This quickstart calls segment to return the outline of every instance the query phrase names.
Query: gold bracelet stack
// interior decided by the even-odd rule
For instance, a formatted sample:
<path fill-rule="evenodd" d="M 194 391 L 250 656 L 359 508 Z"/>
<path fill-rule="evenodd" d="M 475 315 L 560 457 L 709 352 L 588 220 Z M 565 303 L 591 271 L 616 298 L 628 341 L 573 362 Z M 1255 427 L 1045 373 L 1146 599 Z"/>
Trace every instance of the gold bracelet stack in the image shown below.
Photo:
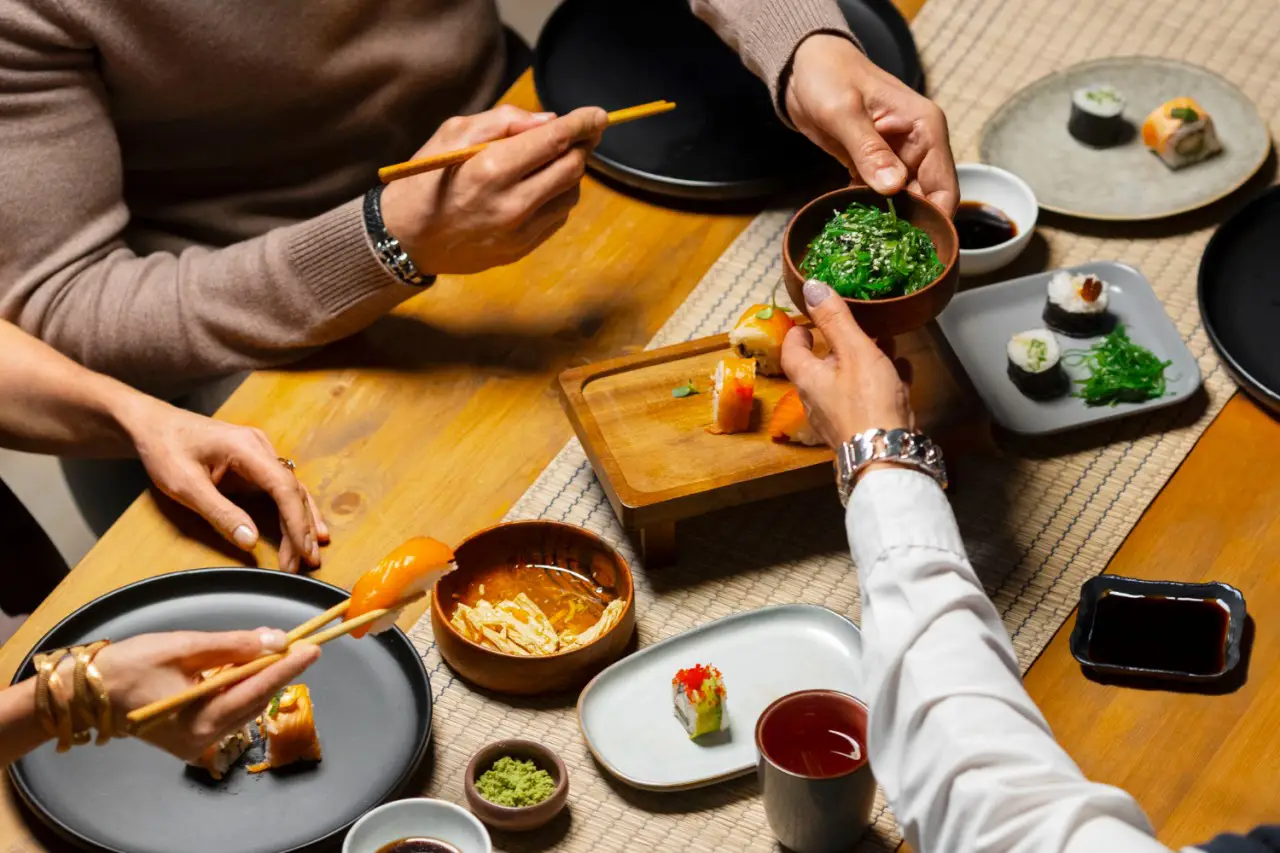
<path fill-rule="evenodd" d="M 111 703 L 100 672 L 94 664 L 94 658 L 110 641 L 101 640 L 89 644 L 37 654 L 34 659 L 37 674 L 36 697 L 36 714 L 46 732 L 57 740 L 57 751 L 66 752 L 73 746 L 86 744 L 93 739 L 92 730 L 97 728 L 96 744 L 102 745 L 118 734 L 114 727 Z M 61 682 L 56 669 L 69 656 L 75 663 L 71 699 L 62 699 Z"/>

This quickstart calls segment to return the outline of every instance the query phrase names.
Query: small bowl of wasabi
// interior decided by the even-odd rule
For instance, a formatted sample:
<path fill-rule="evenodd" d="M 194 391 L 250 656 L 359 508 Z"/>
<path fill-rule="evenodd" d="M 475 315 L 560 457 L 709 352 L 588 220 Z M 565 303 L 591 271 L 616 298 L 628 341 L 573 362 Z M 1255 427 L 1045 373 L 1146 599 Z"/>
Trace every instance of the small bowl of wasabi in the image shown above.
<path fill-rule="evenodd" d="M 467 803 L 473 814 L 490 827 L 505 831 L 529 831 L 546 825 L 562 811 L 567 801 L 569 787 L 568 772 L 562 760 L 550 749 L 534 741 L 522 739 L 506 739 L 489 744 L 474 754 L 465 771 L 464 787 Z"/>

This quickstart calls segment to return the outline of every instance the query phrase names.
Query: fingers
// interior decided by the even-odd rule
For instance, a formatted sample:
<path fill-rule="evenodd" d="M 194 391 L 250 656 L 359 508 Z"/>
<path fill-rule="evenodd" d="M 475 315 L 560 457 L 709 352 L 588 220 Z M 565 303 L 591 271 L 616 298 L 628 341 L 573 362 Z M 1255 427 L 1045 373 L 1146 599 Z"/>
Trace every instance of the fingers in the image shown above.
<path fill-rule="evenodd" d="M 841 361 L 858 358 L 866 354 L 869 348 L 874 351 L 876 345 L 857 324 L 845 302 L 827 285 L 820 281 L 810 279 L 804 286 L 803 292 L 809 316 L 821 331 L 836 358 Z"/>
<path fill-rule="evenodd" d="M 241 448 L 232 448 L 230 463 L 233 469 L 243 478 L 259 487 L 271 496 L 280 512 L 282 536 L 281 549 L 281 567 L 296 572 L 298 557 L 318 565 L 317 541 L 312 512 L 308 504 L 305 490 L 292 472 L 281 465 L 268 441 L 266 449 L 259 452 Z M 290 557 L 286 558 L 286 541 Z"/>
<path fill-rule="evenodd" d="M 857 172 L 867 184 L 883 195 L 891 195 L 904 188 L 908 175 L 907 168 L 877 130 L 875 124 L 863 103 L 859 100 L 853 104 L 838 111 L 825 124 L 827 132 L 831 134 L 847 152 Z"/>
<path fill-rule="evenodd" d="M 282 660 L 213 697 L 198 712 L 202 724 L 197 728 L 217 731 L 222 736 L 245 724 L 264 711 L 274 694 L 294 680 L 320 657 L 321 651 L 317 645 L 306 643 L 295 643 Z"/>
<path fill-rule="evenodd" d="M 263 627 L 252 630 L 217 632 L 176 632 L 172 639 L 172 647 L 181 653 L 183 668 L 193 674 L 226 664 L 237 664 L 249 662 L 264 654 L 282 651 L 286 647 L 287 639 L 285 633 L 276 629 Z"/>
<path fill-rule="evenodd" d="M 198 464 L 183 465 L 178 479 L 167 481 L 160 486 L 167 495 L 204 518 L 226 539 L 247 552 L 256 545 L 259 539 L 259 533 L 253 521 L 247 513 L 219 491 L 212 481 L 208 470 Z"/>
<path fill-rule="evenodd" d="M 908 189 L 926 197 L 950 215 L 954 215 L 960 196 L 958 183 L 945 115 L 935 104 L 927 103 L 904 139 L 899 151 L 902 160 L 916 177 Z"/>
<path fill-rule="evenodd" d="M 593 142 L 606 126 L 607 114 L 600 108 L 586 107 L 575 110 L 567 115 L 544 123 L 514 138 L 497 141 L 467 165 L 484 170 L 489 181 L 501 185 L 510 185 L 559 158 L 576 145 Z"/>
<path fill-rule="evenodd" d="M 444 121 L 416 156 L 423 156 L 452 150 L 517 135 L 554 119 L 554 113 L 534 113 L 509 105 L 503 105 L 491 110 L 469 116 L 456 116 Z"/>
<path fill-rule="evenodd" d="M 545 167 L 533 173 L 520 183 L 516 189 L 516 196 L 525 208 L 531 211 L 538 211 L 544 206 L 567 193 L 577 189 L 585 173 L 588 153 L 584 147 L 579 145 L 571 148 L 565 153 Z"/>
<path fill-rule="evenodd" d="M 307 505 L 311 513 L 313 526 L 319 544 L 327 544 L 331 541 L 329 528 L 313 497 L 307 489 L 303 485 L 303 490 L 306 500 Z"/>
<path fill-rule="evenodd" d="M 794 382 L 800 383 L 801 379 L 814 365 L 821 362 L 813 352 L 813 337 L 807 328 L 795 326 L 785 335 L 781 352 L 781 363 L 784 373 Z"/>

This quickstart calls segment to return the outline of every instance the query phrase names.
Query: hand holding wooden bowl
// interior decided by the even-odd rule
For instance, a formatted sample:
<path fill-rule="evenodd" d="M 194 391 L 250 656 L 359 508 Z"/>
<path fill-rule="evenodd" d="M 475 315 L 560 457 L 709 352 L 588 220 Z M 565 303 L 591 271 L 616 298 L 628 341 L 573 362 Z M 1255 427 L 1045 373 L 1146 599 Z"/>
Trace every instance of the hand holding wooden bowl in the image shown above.
<path fill-rule="evenodd" d="M 875 300 L 844 298 L 855 318 L 864 331 L 873 338 L 893 337 L 922 327 L 937 317 L 949 303 L 956 290 L 958 279 L 957 263 L 959 242 L 956 230 L 950 218 L 938 207 L 923 197 L 901 191 L 892 197 L 894 211 L 898 217 L 923 230 L 932 241 L 945 270 L 928 285 L 904 296 Z M 802 287 L 808 278 L 799 270 L 810 243 L 820 234 L 833 215 L 857 202 L 888 211 L 888 199 L 868 187 L 847 187 L 820 196 L 801 208 L 792 218 L 785 231 L 783 241 L 783 272 L 788 291 L 796 307 L 807 314 Z"/>

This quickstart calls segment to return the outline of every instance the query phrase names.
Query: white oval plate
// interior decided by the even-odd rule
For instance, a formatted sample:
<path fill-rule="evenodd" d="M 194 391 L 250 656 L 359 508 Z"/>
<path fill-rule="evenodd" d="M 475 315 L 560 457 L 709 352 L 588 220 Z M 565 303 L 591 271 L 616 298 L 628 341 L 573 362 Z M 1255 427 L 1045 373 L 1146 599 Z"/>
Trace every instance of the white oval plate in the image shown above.
<path fill-rule="evenodd" d="M 753 772 L 758 759 L 754 738 L 756 720 L 768 705 L 786 694 L 805 689 L 831 689 L 858 696 L 862 688 L 861 633 L 851 621 L 823 607 L 797 604 L 774 606 L 722 618 L 643 649 L 605 669 L 584 688 L 578 700 L 579 724 L 588 748 L 603 767 L 622 781 L 637 788 L 658 791 L 677 791 L 705 786 Z M 674 715 L 670 682 L 677 671 L 700 663 L 715 665 L 723 674 L 730 725 L 727 732 L 692 741 Z"/>

